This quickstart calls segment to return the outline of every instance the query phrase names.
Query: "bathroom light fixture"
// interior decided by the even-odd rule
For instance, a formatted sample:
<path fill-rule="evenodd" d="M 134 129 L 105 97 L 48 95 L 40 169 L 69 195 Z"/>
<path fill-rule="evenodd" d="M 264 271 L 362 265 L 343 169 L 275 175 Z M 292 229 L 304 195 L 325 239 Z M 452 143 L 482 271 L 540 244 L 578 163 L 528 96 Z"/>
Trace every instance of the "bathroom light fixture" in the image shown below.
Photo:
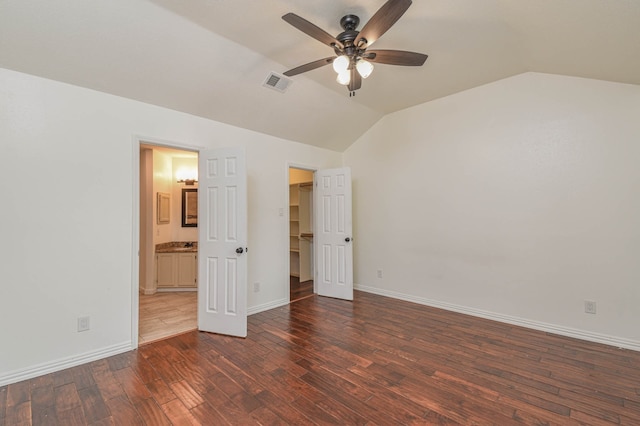
<path fill-rule="evenodd" d="M 182 183 L 188 186 L 192 186 L 198 182 L 197 177 L 197 171 L 195 170 L 183 169 L 179 169 L 176 173 L 177 182 Z"/>

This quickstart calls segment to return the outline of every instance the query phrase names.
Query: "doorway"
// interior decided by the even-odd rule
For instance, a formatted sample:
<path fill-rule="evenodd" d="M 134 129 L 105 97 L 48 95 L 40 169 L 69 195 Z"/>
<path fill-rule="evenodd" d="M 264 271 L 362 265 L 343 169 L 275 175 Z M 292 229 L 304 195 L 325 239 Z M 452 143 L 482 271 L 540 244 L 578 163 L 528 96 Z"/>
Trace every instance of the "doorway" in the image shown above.
<path fill-rule="evenodd" d="M 136 331 L 140 345 L 186 332 L 197 328 L 197 271 L 198 229 L 189 220 L 185 221 L 185 191 L 197 191 L 198 152 L 141 142 L 139 147 L 140 163 L 139 245 L 138 296 L 138 326 Z"/>
<path fill-rule="evenodd" d="M 314 258 L 313 229 L 313 190 L 314 172 L 311 170 L 293 167 L 289 167 L 289 232 L 290 290 L 290 303 L 310 296 L 314 294 Z"/>

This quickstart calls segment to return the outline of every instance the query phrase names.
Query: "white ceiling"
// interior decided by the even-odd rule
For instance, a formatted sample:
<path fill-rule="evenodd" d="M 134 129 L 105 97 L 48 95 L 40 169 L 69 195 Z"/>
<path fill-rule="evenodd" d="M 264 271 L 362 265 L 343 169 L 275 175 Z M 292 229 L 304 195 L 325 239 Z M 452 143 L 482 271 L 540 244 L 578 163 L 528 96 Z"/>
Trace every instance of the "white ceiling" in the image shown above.
<path fill-rule="evenodd" d="M 291 140 L 342 151 L 385 114 L 520 73 L 533 71 L 640 84 L 640 0 L 416 0 L 404 16 L 374 44 L 376 49 L 397 49 L 427 53 L 430 57 L 422 68 L 378 65 L 354 98 L 349 98 L 347 90 L 335 82 L 335 74 L 329 66 L 293 77 L 294 82 L 285 94 L 261 86 L 270 71 L 282 72 L 299 65 L 332 55 L 331 49 L 284 22 L 280 17 L 289 11 L 298 14 L 335 36 L 340 32 L 339 19 L 350 12 L 361 17 L 361 27 L 385 1 L 379 0 L 0 0 L 0 66 L 174 109 Z"/>

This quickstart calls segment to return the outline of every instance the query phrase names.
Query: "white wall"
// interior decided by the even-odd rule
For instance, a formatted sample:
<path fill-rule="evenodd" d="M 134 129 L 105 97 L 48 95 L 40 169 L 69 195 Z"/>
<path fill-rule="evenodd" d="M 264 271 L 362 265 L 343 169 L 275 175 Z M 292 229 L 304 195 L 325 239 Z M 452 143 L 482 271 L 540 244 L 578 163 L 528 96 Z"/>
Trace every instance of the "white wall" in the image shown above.
<path fill-rule="evenodd" d="M 129 348 L 131 343 L 133 212 L 134 187 L 139 179 L 134 174 L 134 134 L 194 147 L 245 146 L 247 154 L 249 211 L 249 282 L 261 281 L 261 293 L 248 293 L 249 310 L 286 302 L 288 295 L 288 223 L 277 213 L 286 208 L 288 163 L 307 164 L 314 167 L 336 167 L 342 163 L 338 153 L 284 140 L 130 100 L 6 70 L 0 68 L 0 190 L 3 202 L 0 211 L 0 325 L 0 385 Z M 77 317 L 91 316 L 91 331 L 76 333 Z"/>
<path fill-rule="evenodd" d="M 640 350 L 640 119 L 640 86 L 533 73 L 527 73 L 387 115 L 344 153 L 344 163 L 352 168 L 354 185 L 354 271 L 356 287 L 383 294 L 598 341 L 610 342 Z M 584 314 L 584 299 L 597 301 L 597 315 Z M 383 270 L 382 278 L 377 277 L 377 269 Z"/>

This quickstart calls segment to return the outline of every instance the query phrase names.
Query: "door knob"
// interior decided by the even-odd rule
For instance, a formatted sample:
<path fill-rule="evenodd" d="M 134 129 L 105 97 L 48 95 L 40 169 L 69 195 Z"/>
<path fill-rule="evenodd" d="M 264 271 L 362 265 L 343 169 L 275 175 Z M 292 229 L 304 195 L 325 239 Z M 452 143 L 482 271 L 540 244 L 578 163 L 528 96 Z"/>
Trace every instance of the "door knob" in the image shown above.
<path fill-rule="evenodd" d="M 345 243 L 346 241 L 347 243 L 351 241 L 352 240 L 348 237 L 346 237 L 345 239 Z"/>
<path fill-rule="evenodd" d="M 237 255 L 238 254 L 242 254 L 244 251 L 242 247 L 238 247 L 236 250 Z"/>

